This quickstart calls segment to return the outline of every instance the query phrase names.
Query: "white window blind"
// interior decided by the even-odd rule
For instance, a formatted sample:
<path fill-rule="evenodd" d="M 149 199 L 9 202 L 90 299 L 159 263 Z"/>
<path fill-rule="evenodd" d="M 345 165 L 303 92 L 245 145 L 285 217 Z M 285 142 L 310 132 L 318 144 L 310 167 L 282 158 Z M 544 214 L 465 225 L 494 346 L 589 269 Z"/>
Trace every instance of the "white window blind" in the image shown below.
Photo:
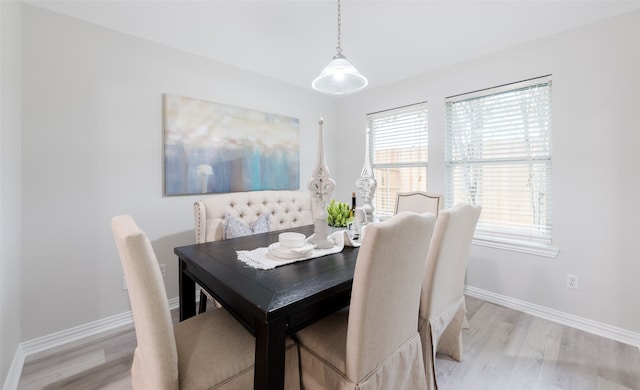
<path fill-rule="evenodd" d="M 446 133 L 445 137 L 446 185 L 445 204 L 449 207 L 460 201 L 483 206 L 476 232 L 476 238 L 481 237 L 506 241 L 516 241 L 547 245 L 551 244 L 552 222 L 552 194 L 551 190 L 552 168 L 551 139 L 551 76 L 538 78 L 508 85 L 456 96 L 446 99 Z"/>
<path fill-rule="evenodd" d="M 380 215 L 390 215 L 394 213 L 396 196 L 397 192 L 416 191 L 427 191 L 428 138 L 427 106 L 425 102 L 366 115 L 370 133 L 370 153 L 372 160 L 372 166 L 377 184 L 375 196 L 375 214 Z"/>

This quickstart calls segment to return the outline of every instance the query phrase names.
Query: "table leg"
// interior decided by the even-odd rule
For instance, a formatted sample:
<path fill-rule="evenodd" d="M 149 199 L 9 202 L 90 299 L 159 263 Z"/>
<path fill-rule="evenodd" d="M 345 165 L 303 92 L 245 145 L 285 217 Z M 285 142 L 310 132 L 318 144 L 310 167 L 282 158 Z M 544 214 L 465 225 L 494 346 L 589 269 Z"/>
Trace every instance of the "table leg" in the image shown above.
<path fill-rule="evenodd" d="M 256 323 L 256 342 L 255 365 L 254 390 L 259 390 L 277 390 L 284 389 L 285 349 L 285 343 L 286 321 L 283 319 L 268 324 L 260 323 Z"/>
<path fill-rule="evenodd" d="M 184 273 L 186 266 L 185 262 L 181 259 L 179 259 L 179 298 L 180 322 L 196 315 L 195 281 L 190 278 L 189 276 Z"/>

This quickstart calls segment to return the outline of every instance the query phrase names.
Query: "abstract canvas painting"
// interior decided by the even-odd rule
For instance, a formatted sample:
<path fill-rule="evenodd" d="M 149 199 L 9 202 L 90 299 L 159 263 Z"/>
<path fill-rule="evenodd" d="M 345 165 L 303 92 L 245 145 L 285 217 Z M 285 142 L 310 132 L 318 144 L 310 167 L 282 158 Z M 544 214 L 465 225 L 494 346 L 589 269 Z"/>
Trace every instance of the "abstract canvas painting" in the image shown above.
<path fill-rule="evenodd" d="M 299 188 L 299 119 L 221 104 L 183 97 L 164 94 L 164 153 L 165 195 L 178 195 L 235 192 L 261 190 L 290 190 Z"/>

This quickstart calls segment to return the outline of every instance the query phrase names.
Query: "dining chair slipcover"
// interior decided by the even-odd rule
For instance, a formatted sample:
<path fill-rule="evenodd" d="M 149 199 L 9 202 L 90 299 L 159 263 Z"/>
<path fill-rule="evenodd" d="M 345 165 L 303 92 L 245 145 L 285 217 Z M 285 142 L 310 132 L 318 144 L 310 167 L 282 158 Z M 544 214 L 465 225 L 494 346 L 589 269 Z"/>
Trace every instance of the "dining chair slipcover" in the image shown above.
<path fill-rule="evenodd" d="M 132 368 L 132 386 L 134 390 L 219 389 L 246 389 L 253 388 L 254 373 L 255 339 L 225 310 L 217 309 L 191 318 L 173 326 L 164 284 L 155 254 L 148 238 L 138 227 L 129 215 L 113 217 L 112 229 L 126 278 L 138 345 L 135 350 Z M 289 389 L 299 389 L 298 351 L 294 341 L 287 337 L 285 387 Z"/>
<path fill-rule="evenodd" d="M 353 389 L 425 389 L 426 383 L 420 338 L 417 330 L 418 310 L 426 257 L 435 223 L 435 215 L 403 212 L 383 222 L 369 225 L 358 254 L 354 275 L 350 308 L 342 310 L 301 330 L 295 336 L 299 342 L 302 388 L 342 390 Z"/>
<path fill-rule="evenodd" d="M 427 389 L 437 389 L 435 370 L 435 361 L 436 351 L 450 356 L 456 360 L 461 362 L 463 352 L 462 331 L 466 318 L 466 310 L 463 292 L 469 252 L 476 226 L 481 210 L 480 206 L 472 206 L 465 204 L 458 204 L 452 208 L 442 210 L 437 219 L 428 255 L 420 306 L 418 329 L 421 337 L 427 384 Z"/>
<path fill-rule="evenodd" d="M 444 202 L 443 195 L 433 194 L 416 190 L 415 192 L 401 192 L 397 193 L 395 211 L 396 214 L 402 211 L 409 211 L 417 213 L 426 213 L 424 212 L 432 213 L 438 216 L 439 211 L 443 208 Z"/>
<path fill-rule="evenodd" d="M 435 194 L 419 191 L 413 192 L 401 192 L 396 195 L 396 213 L 400 211 L 410 211 L 418 213 L 428 212 L 433 213 L 437 216 L 444 205 L 444 199 L 443 195 Z M 466 314 L 463 319 L 463 329 L 470 329 Z"/>

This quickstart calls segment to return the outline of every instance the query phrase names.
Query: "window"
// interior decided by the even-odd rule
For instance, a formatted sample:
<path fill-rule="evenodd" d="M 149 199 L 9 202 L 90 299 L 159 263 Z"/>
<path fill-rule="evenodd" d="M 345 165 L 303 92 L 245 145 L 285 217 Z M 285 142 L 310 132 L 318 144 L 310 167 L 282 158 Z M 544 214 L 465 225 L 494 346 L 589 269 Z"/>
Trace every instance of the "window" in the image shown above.
<path fill-rule="evenodd" d="M 377 184 L 375 196 L 375 214 L 380 215 L 389 215 L 394 214 L 396 193 L 410 191 L 427 191 L 428 138 L 427 111 L 426 102 L 383 111 L 366 115 L 370 133 L 370 154 L 372 158 L 372 166 Z"/>
<path fill-rule="evenodd" d="M 552 167 L 551 140 L 551 75 L 535 79 L 446 98 L 446 132 L 445 136 L 446 184 L 445 205 L 449 207 L 460 202 L 482 205 L 482 212 L 476 231 L 475 244 L 482 244 L 550 256 L 557 254 L 557 250 L 550 248 L 552 229 L 552 196 L 551 189 Z"/>

